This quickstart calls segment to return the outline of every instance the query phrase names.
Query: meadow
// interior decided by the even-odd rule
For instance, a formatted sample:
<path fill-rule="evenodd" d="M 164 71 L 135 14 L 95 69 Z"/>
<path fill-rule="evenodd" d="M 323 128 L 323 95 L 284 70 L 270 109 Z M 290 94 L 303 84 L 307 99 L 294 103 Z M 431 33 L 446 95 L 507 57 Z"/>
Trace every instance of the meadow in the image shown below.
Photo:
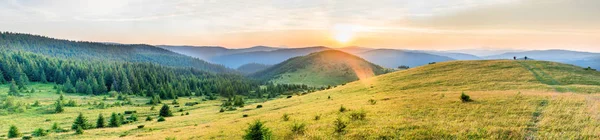
<path fill-rule="evenodd" d="M 73 94 L 65 94 L 65 98 L 75 100 L 82 106 L 76 107 L 66 107 L 64 112 L 59 114 L 45 113 L 53 109 L 51 105 L 60 95 L 54 93 L 52 84 L 33 84 L 32 87 L 39 91 L 16 99 L 29 105 L 36 101 L 41 102 L 42 106 L 28 109 L 23 113 L 0 115 L 0 124 L 15 124 L 23 133 L 29 133 L 39 127 L 47 129 L 55 122 L 67 130 L 80 112 L 86 116 L 89 122 L 94 122 L 101 112 L 106 118 L 111 112 L 138 111 L 140 121 L 118 127 L 86 130 L 83 135 L 74 135 L 73 131 L 61 133 L 52 133 L 42 139 L 241 139 L 250 123 L 260 120 L 271 130 L 274 139 L 600 139 L 600 95 L 600 73 L 596 71 L 587 71 L 575 66 L 543 61 L 524 61 L 490 60 L 488 61 L 458 61 L 438 63 L 382 75 L 350 83 L 327 90 L 306 94 L 297 94 L 290 98 L 282 97 L 271 100 L 247 100 L 245 106 L 233 111 L 219 112 L 222 99 L 202 101 L 203 97 L 179 98 L 178 102 L 182 104 L 180 108 L 170 107 L 175 116 L 166 118 L 165 122 L 143 121 L 147 115 L 156 118 L 160 105 L 151 111 L 151 105 L 145 105 L 147 98 L 131 97 L 135 105 L 116 106 L 103 109 L 93 108 L 86 103 L 100 102 L 113 103 L 118 101 L 113 97 L 103 96 L 90 97 Z M 341 132 L 335 132 L 335 122 L 339 119 L 348 126 Z M 294 124 L 305 124 L 303 134 L 291 129 Z M 469 95 L 473 102 L 464 102 L 459 99 L 462 93 Z M 0 133 L 4 139 L 8 129 L 8 125 L 0 125 Z M 6 99 L 7 85 L 2 85 L 0 89 L 0 95 Z M 187 102 L 201 102 L 191 107 L 182 105 Z M 173 100 L 162 100 L 170 104 Z M 189 111 L 189 115 L 180 115 Z M 145 128 L 136 128 L 143 124 Z"/>

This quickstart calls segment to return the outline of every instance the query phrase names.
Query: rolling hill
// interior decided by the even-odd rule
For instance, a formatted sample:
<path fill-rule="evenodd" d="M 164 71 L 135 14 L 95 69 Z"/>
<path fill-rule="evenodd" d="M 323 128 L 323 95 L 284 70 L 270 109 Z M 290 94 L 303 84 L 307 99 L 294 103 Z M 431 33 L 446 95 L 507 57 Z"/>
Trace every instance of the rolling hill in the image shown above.
<path fill-rule="evenodd" d="M 239 53 L 253 52 L 258 51 L 271 51 L 276 50 L 281 48 L 270 47 L 266 46 L 256 46 L 248 48 L 236 49 L 231 49 L 223 47 L 217 46 L 176 46 L 162 45 L 157 46 L 174 52 L 208 61 L 212 59 L 214 57 Z"/>
<path fill-rule="evenodd" d="M 257 63 L 261 64 L 274 65 L 282 62 L 288 59 L 293 57 L 306 55 L 311 53 L 325 50 L 329 50 L 330 48 L 319 46 L 315 47 L 297 48 L 279 49 L 271 51 L 257 51 L 253 52 L 239 53 L 227 55 L 223 55 L 212 58 L 208 61 L 224 65 L 231 68 L 237 68 L 245 64 L 252 63 Z"/>
<path fill-rule="evenodd" d="M 303 56 L 292 58 L 281 63 L 273 66 L 267 69 L 251 75 L 251 76 L 276 83 L 295 84 L 305 84 L 311 86 L 318 86 L 337 85 L 357 80 L 366 78 L 385 73 L 386 69 L 353 55 L 341 51 L 333 50 L 327 50 Z"/>
<path fill-rule="evenodd" d="M 0 49 L 6 49 L 14 51 L 21 51 L 34 53 L 51 57 L 64 58 L 75 60 L 88 60 L 111 61 L 133 62 L 156 63 L 164 66 L 185 67 L 191 67 L 206 71 L 222 73 L 223 72 L 234 72 L 234 70 L 218 65 L 212 64 L 205 61 L 176 53 L 160 48 L 153 46 L 141 44 L 135 44 L 127 45 L 112 43 L 111 44 L 103 43 L 76 41 L 72 41 L 52 38 L 37 35 L 3 32 L 0 35 Z"/>
<path fill-rule="evenodd" d="M 240 139 L 244 135 L 249 123 L 259 120 L 265 122 L 265 127 L 271 129 L 274 139 L 468 139 L 568 139 L 572 138 L 591 139 L 600 137 L 596 130 L 600 129 L 600 122 L 596 119 L 600 114 L 597 109 L 600 104 L 600 72 L 584 70 L 576 66 L 544 61 L 482 60 L 478 61 L 458 61 L 444 62 L 386 74 L 353 82 L 324 91 L 267 101 L 252 102 L 238 110 L 219 113 L 221 101 L 204 101 L 197 107 L 182 107 L 191 115 L 169 117 L 166 122 L 136 122 L 135 125 L 146 125 L 140 129 L 133 125 L 116 128 L 109 128 L 86 130 L 83 135 L 73 135 L 69 133 L 57 133 L 46 137 L 52 139 L 96 139 L 101 138 L 122 139 Z M 0 117 L 0 123 L 17 122 L 43 122 L 48 117 L 34 115 L 32 119 L 8 115 Z M 90 119 L 102 112 L 123 112 L 124 108 L 115 107 L 104 110 L 81 109 Z M 63 126 L 69 126 L 77 112 L 68 112 L 60 115 L 52 116 L 52 120 L 64 121 Z M 296 124 L 305 124 L 304 134 L 295 134 L 289 129 Z M 346 127 L 343 133 L 336 133 L 334 128 L 338 118 Z M 143 106 L 131 107 L 145 114 L 156 113 Z M 31 123 L 21 124 L 23 130 L 31 131 L 37 126 Z M 464 103 L 460 99 L 461 93 L 468 95 L 474 101 Z M 48 93 L 52 98 L 43 101 L 49 104 L 59 95 Z M 195 99 L 180 98 L 180 102 L 199 100 Z M 7 126 L 1 126 L 0 133 L 7 132 Z M 68 96 L 72 99 L 82 99 L 82 97 Z M 100 101 L 102 97 L 94 97 L 93 100 Z M 39 89 L 52 90 L 50 86 Z M 362 119 L 356 115 L 365 115 Z M 287 120 L 281 116 L 289 116 Z"/>
<path fill-rule="evenodd" d="M 383 66 L 387 68 L 395 68 L 402 65 L 413 67 L 425 65 L 431 62 L 437 62 L 450 61 L 455 59 L 448 57 L 424 53 L 408 51 L 389 49 L 377 49 L 361 53 L 357 55 L 373 63 Z"/>

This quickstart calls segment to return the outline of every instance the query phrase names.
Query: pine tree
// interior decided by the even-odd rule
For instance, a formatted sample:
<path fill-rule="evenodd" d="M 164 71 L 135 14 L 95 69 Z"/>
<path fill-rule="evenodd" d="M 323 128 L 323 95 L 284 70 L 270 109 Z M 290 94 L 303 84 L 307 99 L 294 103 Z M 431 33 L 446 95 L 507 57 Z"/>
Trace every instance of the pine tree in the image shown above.
<path fill-rule="evenodd" d="M 45 83 L 47 83 L 48 82 L 45 71 L 43 70 L 42 69 L 40 76 L 40 82 Z"/>
<path fill-rule="evenodd" d="M 64 111 L 62 101 L 61 100 L 57 100 L 55 104 L 55 113 L 60 113 Z"/>
<path fill-rule="evenodd" d="M 11 96 L 19 96 L 19 95 L 16 83 L 15 84 L 15 80 L 12 80 L 11 83 L 11 85 L 9 89 L 8 95 Z"/>
<path fill-rule="evenodd" d="M 123 76 L 122 81 L 121 92 L 127 94 L 131 94 L 132 92 L 130 84 L 128 79 L 127 76 Z"/>
<path fill-rule="evenodd" d="M 105 123 L 104 118 L 102 114 L 99 114 L 96 124 L 96 128 L 101 128 L 105 127 Z"/>
<path fill-rule="evenodd" d="M 250 125 L 246 131 L 246 133 L 243 137 L 244 140 L 270 140 L 272 135 L 270 129 L 264 126 L 264 124 L 259 119 L 252 124 L 250 124 Z"/>
<path fill-rule="evenodd" d="M 159 115 L 160 116 L 164 117 L 168 117 L 173 116 L 172 112 L 170 110 L 168 105 L 166 104 L 164 104 L 160 110 Z"/>
<path fill-rule="evenodd" d="M 82 113 L 79 113 L 78 117 L 75 120 L 72 126 L 72 129 L 75 130 L 79 129 L 79 128 L 83 129 L 87 129 L 88 124 L 87 120 L 83 115 Z"/>
<path fill-rule="evenodd" d="M 118 115 L 117 114 L 113 112 L 111 115 L 109 122 L 109 127 L 119 127 L 121 124 L 119 121 Z"/>
<path fill-rule="evenodd" d="M 11 138 L 16 138 L 22 136 L 22 135 L 16 126 L 12 125 L 11 125 L 8 132 L 8 136 L 9 140 Z"/>
<path fill-rule="evenodd" d="M 68 78 L 67 76 L 66 81 L 63 86 L 63 91 L 67 93 L 75 93 L 75 87 L 73 86 L 71 81 L 69 77 Z"/>
<path fill-rule="evenodd" d="M 2 70 L 0 70 L 0 84 L 5 84 L 7 82 L 4 76 L 4 74 Z"/>

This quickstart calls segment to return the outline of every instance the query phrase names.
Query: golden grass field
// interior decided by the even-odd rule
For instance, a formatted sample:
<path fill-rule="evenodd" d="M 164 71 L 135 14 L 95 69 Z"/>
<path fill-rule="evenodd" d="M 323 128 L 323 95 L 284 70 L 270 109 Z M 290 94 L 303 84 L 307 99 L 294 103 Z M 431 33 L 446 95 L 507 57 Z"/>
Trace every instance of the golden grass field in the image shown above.
<path fill-rule="evenodd" d="M 491 60 L 487 61 L 456 61 L 439 63 L 391 73 L 354 82 L 328 90 L 267 101 L 250 100 L 245 107 L 237 110 L 219 113 L 221 101 L 202 101 L 199 97 L 179 99 L 180 104 L 190 101 L 201 101 L 200 105 L 182 108 L 191 115 L 179 116 L 178 108 L 170 108 L 176 116 L 167 118 L 166 122 L 144 122 L 144 118 L 149 115 L 156 117 L 160 106 L 151 111 L 149 105 L 116 107 L 90 110 L 87 106 L 66 108 L 64 113 L 56 114 L 40 114 L 36 108 L 30 109 L 24 113 L 4 115 L 0 116 L 0 139 L 5 138 L 10 124 L 15 125 L 23 132 L 28 133 L 39 127 L 46 129 L 50 128 L 53 122 L 58 122 L 65 129 L 69 128 L 79 112 L 84 113 L 90 123 L 94 123 L 99 113 L 107 117 L 113 112 L 122 112 L 126 110 L 137 110 L 141 121 L 116 128 L 93 129 L 85 131 L 83 135 L 74 135 L 72 131 L 63 133 L 53 133 L 40 139 L 176 139 L 241 139 L 248 124 L 257 120 L 264 121 L 273 134 L 273 139 L 533 139 L 600 139 L 600 96 L 595 93 L 600 93 L 600 71 L 587 71 L 575 66 L 543 61 L 524 61 Z M 58 97 L 52 89 L 52 85 L 36 84 L 35 88 L 43 91 L 27 97 L 19 97 L 18 101 L 32 103 L 37 100 L 46 105 L 52 104 Z M 334 133 L 333 123 L 338 117 L 348 122 L 347 132 L 340 134 Z M 306 123 L 306 133 L 302 135 L 293 134 L 289 127 L 295 123 Z M 94 97 L 67 95 L 68 99 L 77 99 L 79 104 L 91 101 L 101 101 L 102 97 Z M 350 120 L 349 115 L 357 110 L 366 112 L 366 120 Z M 458 98 L 462 92 L 472 97 L 473 102 L 464 103 Z M 144 104 L 148 99 L 134 97 L 135 103 Z M 8 88 L 4 85 L 0 87 L 0 95 L 5 96 Z M 289 114 L 290 120 L 285 122 L 282 118 L 283 114 Z M 345 112 L 339 112 L 341 105 L 350 110 Z M 145 125 L 144 129 L 138 129 L 136 125 Z M 260 103 L 264 108 L 255 108 Z M 320 116 L 320 120 L 315 120 L 315 116 Z M 115 100 L 109 97 L 108 103 Z M 162 101 L 168 104 L 172 101 Z M 245 113 L 249 117 L 242 117 Z M 371 99 L 377 102 L 372 104 Z"/>

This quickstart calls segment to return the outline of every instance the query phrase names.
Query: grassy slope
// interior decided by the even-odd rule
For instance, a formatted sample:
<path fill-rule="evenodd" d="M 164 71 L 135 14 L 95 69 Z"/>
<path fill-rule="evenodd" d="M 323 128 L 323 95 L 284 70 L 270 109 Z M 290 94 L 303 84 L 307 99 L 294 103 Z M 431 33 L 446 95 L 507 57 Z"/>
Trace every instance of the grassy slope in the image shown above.
<path fill-rule="evenodd" d="M 361 78 L 365 78 L 384 73 L 384 68 L 381 67 L 368 62 L 361 58 L 336 50 L 329 50 L 310 54 L 306 56 L 293 58 L 253 75 L 270 80 L 275 83 L 282 83 L 305 84 L 312 86 L 318 86 L 337 85 L 357 80 Z"/>
<path fill-rule="evenodd" d="M 582 68 L 548 62 L 534 61 L 502 61 L 460 61 L 440 63 L 388 74 L 350 83 L 333 89 L 285 99 L 278 99 L 262 103 L 263 108 L 255 109 L 256 104 L 249 105 L 236 111 L 219 113 L 218 102 L 204 102 L 199 109 L 190 110 L 191 115 L 167 118 L 167 122 L 138 122 L 147 126 L 143 129 L 136 129 L 134 125 L 112 128 L 88 130 L 81 136 L 75 136 L 71 133 L 53 134 L 49 138 L 74 139 L 97 139 L 101 138 L 112 139 L 163 139 L 167 137 L 174 137 L 180 139 L 240 139 L 248 123 L 260 119 L 272 130 L 276 139 L 288 139 L 292 138 L 305 139 L 375 139 L 384 137 L 406 139 L 438 139 L 442 137 L 464 139 L 522 139 L 526 138 L 549 139 L 575 139 L 579 138 L 598 139 L 600 135 L 597 130 L 600 129 L 599 115 L 600 96 L 593 94 L 581 94 L 555 89 L 561 86 L 575 92 L 586 93 L 599 93 L 600 86 L 596 83 L 600 78 L 600 73 L 589 71 L 578 71 Z M 343 135 L 333 135 L 333 122 L 338 116 L 349 122 L 347 132 Z M 33 122 L 43 122 L 44 118 L 53 116 L 58 120 L 68 120 L 66 127 L 70 124 L 76 115 L 75 111 L 67 109 L 67 115 L 62 116 L 46 115 L 36 118 Z M 289 128 L 295 122 L 307 123 L 307 133 L 302 136 L 292 135 Z M 359 121 L 348 120 L 350 112 L 362 110 L 367 111 L 367 119 Z M 476 101 L 468 103 L 460 103 L 459 96 L 463 91 Z M 19 116 L 0 116 L 0 123 L 7 124 L 7 118 L 19 118 Z M 290 114 L 290 122 L 280 119 L 284 113 Z M 343 114 L 338 111 L 341 105 L 351 110 Z M 95 121 L 96 112 L 92 110 L 89 114 L 90 120 Z M 26 131 L 34 130 L 22 124 L 17 125 Z M 12 122 L 31 120 L 23 118 L 18 120 L 8 120 Z M 2 126 L 0 133 L 6 133 L 8 129 Z M 369 103 L 369 98 L 378 101 L 373 105 Z M 540 77 L 533 73 L 543 73 L 548 76 Z M 548 84 L 547 80 L 559 82 L 559 84 Z M 138 110 L 143 112 L 150 107 L 143 107 Z M 321 120 L 314 120 L 316 115 L 321 115 Z M 43 127 L 50 128 L 50 123 L 44 123 Z M 248 118 L 243 118 L 242 114 L 249 114 Z"/>

